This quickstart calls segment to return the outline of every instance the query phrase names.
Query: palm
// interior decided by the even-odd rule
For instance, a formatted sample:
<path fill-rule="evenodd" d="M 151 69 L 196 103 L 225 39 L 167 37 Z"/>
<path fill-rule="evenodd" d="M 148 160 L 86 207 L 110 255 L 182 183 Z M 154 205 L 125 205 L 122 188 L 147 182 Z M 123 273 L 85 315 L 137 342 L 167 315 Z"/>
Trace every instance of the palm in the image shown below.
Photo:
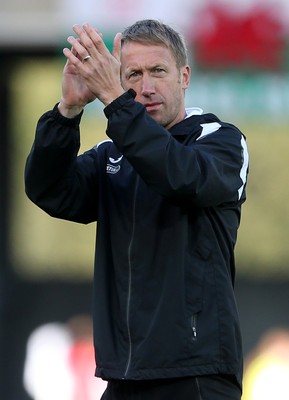
<path fill-rule="evenodd" d="M 89 89 L 85 81 L 77 71 L 75 67 L 67 60 L 64 70 L 62 86 L 63 97 L 65 100 L 66 104 L 74 105 L 77 104 L 84 107 L 87 104 L 93 101 L 96 97 Z"/>

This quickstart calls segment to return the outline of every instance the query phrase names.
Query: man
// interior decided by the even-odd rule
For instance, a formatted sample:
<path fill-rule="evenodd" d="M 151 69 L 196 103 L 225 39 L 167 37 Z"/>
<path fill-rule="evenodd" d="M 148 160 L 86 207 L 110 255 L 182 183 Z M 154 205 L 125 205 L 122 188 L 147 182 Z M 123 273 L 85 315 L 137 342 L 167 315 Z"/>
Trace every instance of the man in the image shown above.
<path fill-rule="evenodd" d="M 245 140 L 238 128 L 220 121 L 214 114 L 203 114 L 200 108 L 185 109 L 185 91 L 189 85 L 190 73 L 185 46 L 180 35 L 168 26 L 153 20 L 144 20 L 136 23 L 115 37 L 112 55 L 107 49 L 100 34 L 88 24 L 73 26 L 78 38 L 68 37 L 71 49 L 63 49 L 67 60 L 64 70 L 61 102 L 39 119 L 35 141 L 26 165 L 26 191 L 31 200 L 52 216 L 82 223 L 97 221 L 97 243 L 94 285 L 94 340 L 96 352 L 96 374 L 109 382 L 102 399 L 144 399 L 237 400 L 241 397 L 242 353 L 238 317 L 233 290 L 235 269 L 233 253 L 240 219 L 241 205 L 244 201 L 248 162 Z M 102 102 L 108 122 L 106 133 L 110 139 L 79 156 L 79 125 L 84 106 L 97 98 Z"/>

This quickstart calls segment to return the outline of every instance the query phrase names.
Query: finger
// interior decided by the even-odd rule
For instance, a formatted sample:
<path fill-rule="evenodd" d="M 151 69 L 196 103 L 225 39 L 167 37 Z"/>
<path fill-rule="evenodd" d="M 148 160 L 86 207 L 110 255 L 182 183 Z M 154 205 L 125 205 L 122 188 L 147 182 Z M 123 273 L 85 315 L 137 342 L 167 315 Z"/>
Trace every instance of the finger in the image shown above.
<path fill-rule="evenodd" d="M 113 49 L 112 54 L 120 63 L 121 51 L 121 41 L 122 35 L 121 33 L 117 33 L 114 39 L 113 45 Z"/>
<path fill-rule="evenodd" d="M 78 59 L 82 61 L 85 57 L 89 54 L 87 49 L 86 49 L 78 38 L 74 38 L 73 36 L 69 36 L 67 40 L 71 45 L 72 47 L 71 51 L 73 55 L 75 55 Z"/>
<path fill-rule="evenodd" d="M 73 31 L 78 35 L 77 39 L 70 36 L 68 39 L 68 41 L 71 45 L 75 47 L 80 56 L 79 58 L 82 59 L 88 55 L 93 55 L 94 52 L 95 54 L 94 47 L 95 47 L 93 43 L 87 34 L 84 30 L 80 25 L 77 24 L 73 26 Z M 78 42 L 78 44 L 75 43 L 76 39 Z"/>
<path fill-rule="evenodd" d="M 86 31 L 96 32 L 98 35 L 102 37 L 103 36 L 101 32 L 97 29 L 96 28 L 91 26 L 90 24 L 86 23 L 84 24 L 83 24 L 82 28 Z"/>
<path fill-rule="evenodd" d="M 102 38 L 102 33 L 101 33 L 90 25 L 86 23 L 86 24 L 83 25 L 83 30 L 86 34 L 93 44 L 94 48 L 100 53 L 104 55 L 104 54 L 109 53 L 109 51 L 106 46 Z M 90 46 L 86 48 L 89 49 L 91 45 L 90 41 L 86 41 L 84 46 Z M 78 32 L 81 34 L 81 31 Z"/>
<path fill-rule="evenodd" d="M 76 52 L 80 54 L 81 53 L 83 54 L 86 50 L 83 44 L 80 40 L 81 39 L 76 38 L 72 36 L 69 36 L 67 39 L 68 42 Z"/>
<path fill-rule="evenodd" d="M 72 54 L 78 58 L 81 59 L 80 56 L 77 51 L 75 47 L 75 46 L 72 45 L 70 51 L 71 49 Z M 76 39 L 76 41 L 80 43 L 79 39 Z"/>
<path fill-rule="evenodd" d="M 63 49 L 63 53 L 67 59 L 68 62 L 78 68 L 83 64 L 82 60 L 83 60 L 84 57 L 83 57 L 78 53 L 74 47 L 70 48 L 72 49 L 66 48 Z"/>
<path fill-rule="evenodd" d="M 75 61 L 76 57 L 78 60 L 77 54 L 75 54 L 75 52 L 72 48 L 71 50 L 67 48 L 64 48 L 63 50 L 63 54 L 64 54 L 68 61 Z"/>

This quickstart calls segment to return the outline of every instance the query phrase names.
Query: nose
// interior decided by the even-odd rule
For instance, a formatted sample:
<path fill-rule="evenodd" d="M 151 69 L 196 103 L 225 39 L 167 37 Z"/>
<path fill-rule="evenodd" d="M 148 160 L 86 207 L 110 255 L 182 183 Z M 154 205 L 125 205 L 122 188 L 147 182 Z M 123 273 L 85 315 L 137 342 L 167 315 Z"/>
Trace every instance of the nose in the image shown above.
<path fill-rule="evenodd" d="M 141 87 L 141 94 L 146 97 L 151 95 L 155 93 L 155 86 L 153 78 L 148 75 L 144 74 L 142 78 Z"/>

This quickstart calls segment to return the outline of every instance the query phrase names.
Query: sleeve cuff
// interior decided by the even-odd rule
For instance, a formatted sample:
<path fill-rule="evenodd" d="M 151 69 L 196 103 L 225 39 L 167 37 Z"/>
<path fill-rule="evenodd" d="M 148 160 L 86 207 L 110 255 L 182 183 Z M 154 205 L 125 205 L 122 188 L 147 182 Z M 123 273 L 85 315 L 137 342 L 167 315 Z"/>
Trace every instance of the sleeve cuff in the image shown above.
<path fill-rule="evenodd" d="M 72 118 L 68 118 L 64 116 L 60 113 L 58 109 L 58 104 L 60 103 L 57 103 L 54 107 L 52 111 L 55 120 L 64 125 L 69 126 L 77 126 L 79 125 L 84 111 Z"/>

